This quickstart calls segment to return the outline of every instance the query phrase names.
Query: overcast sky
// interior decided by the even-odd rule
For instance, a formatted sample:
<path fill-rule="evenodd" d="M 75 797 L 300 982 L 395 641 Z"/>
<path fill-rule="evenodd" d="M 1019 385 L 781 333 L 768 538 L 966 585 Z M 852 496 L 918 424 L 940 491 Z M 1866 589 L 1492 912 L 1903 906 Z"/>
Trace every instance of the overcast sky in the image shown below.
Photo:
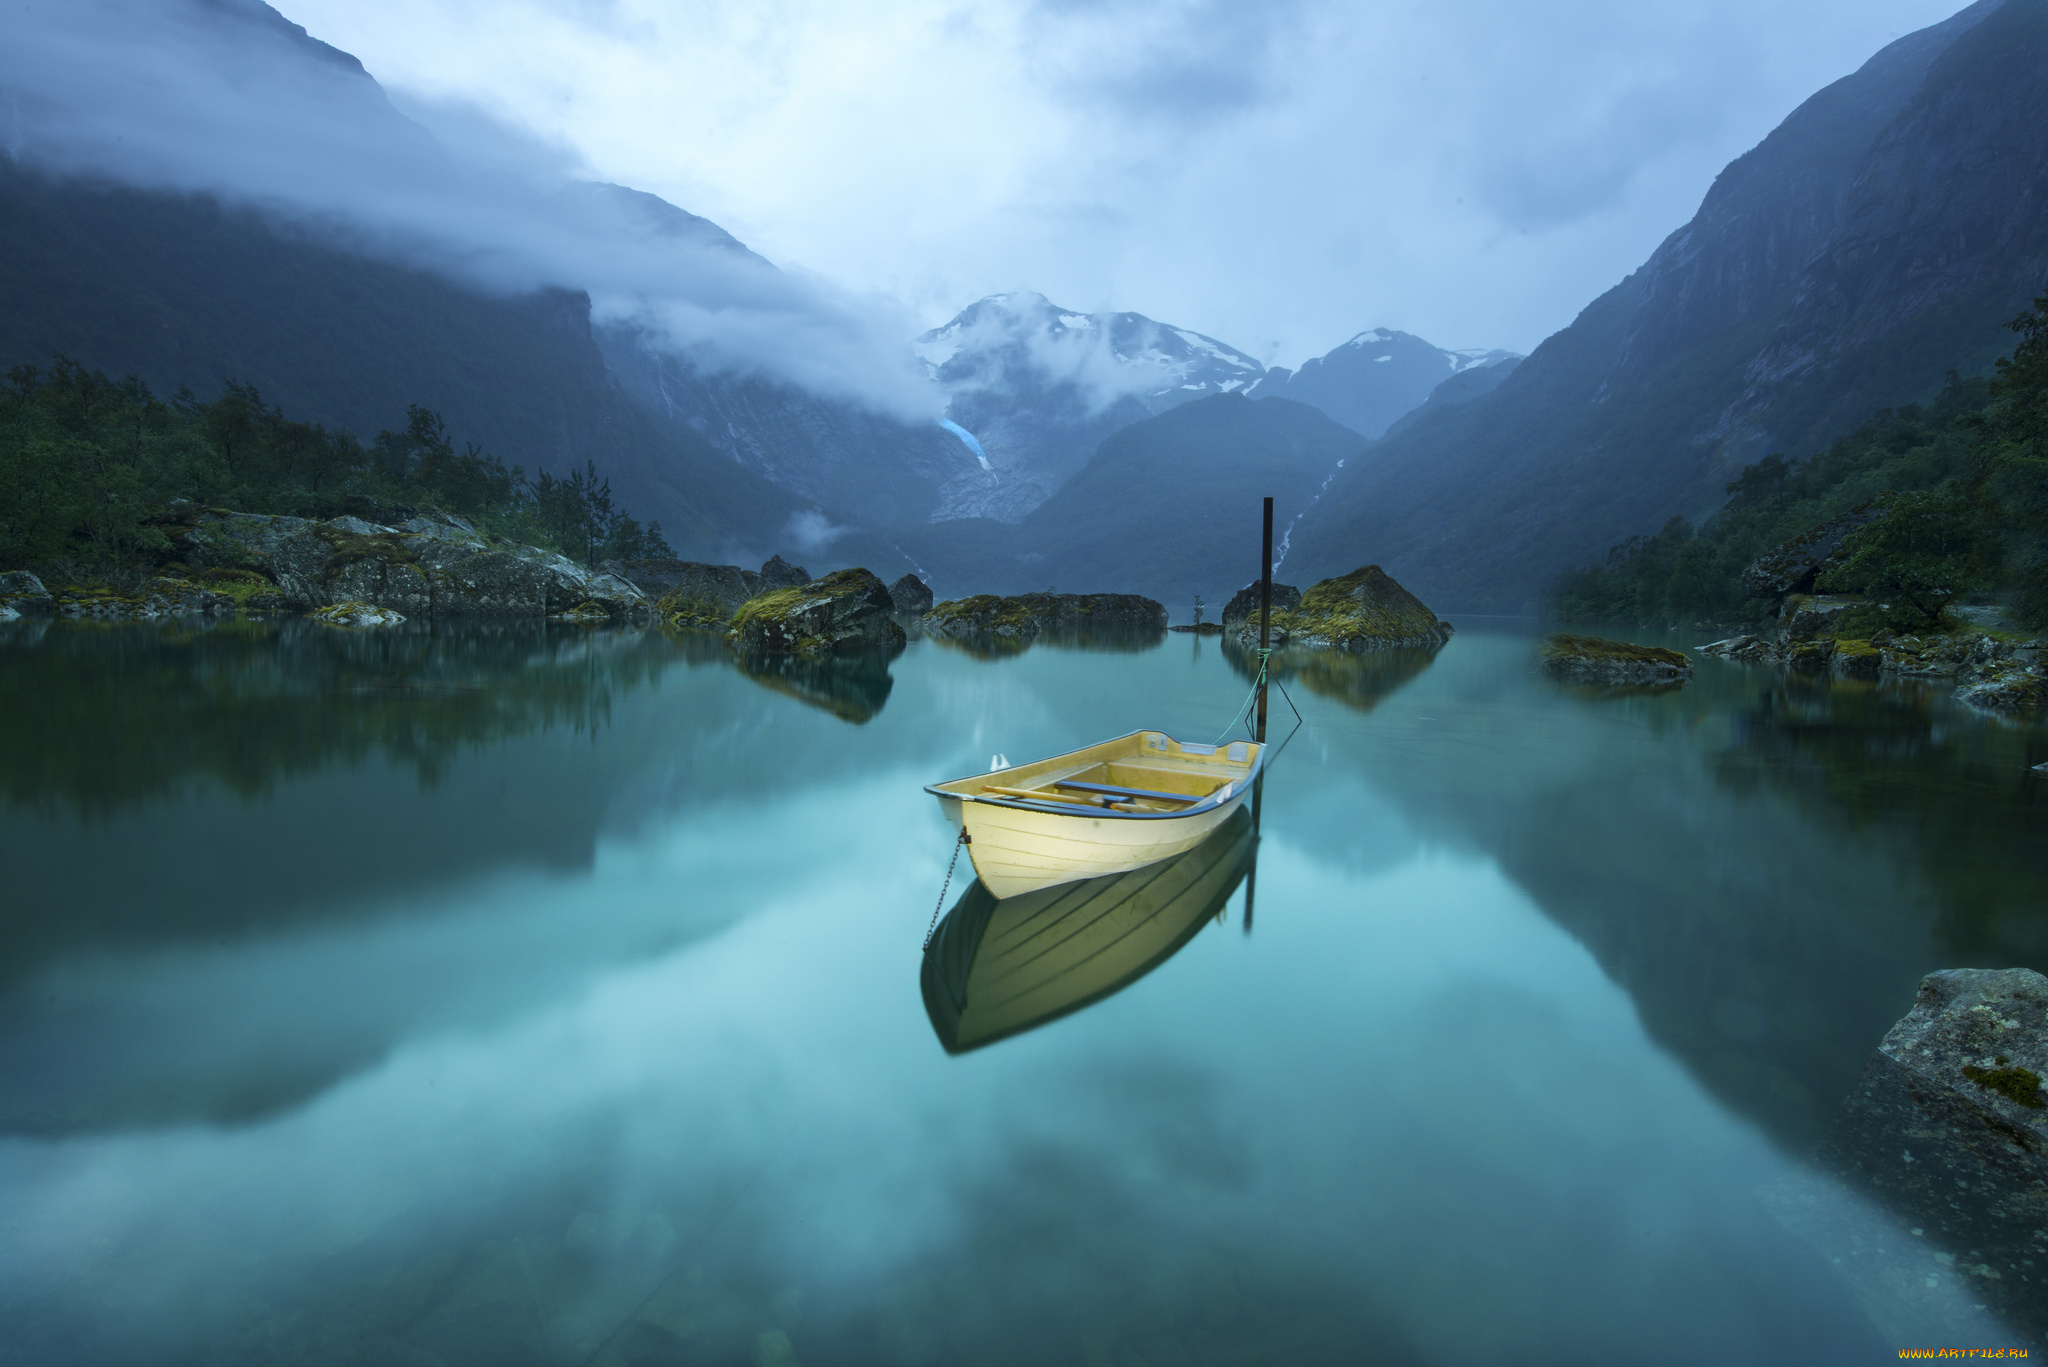
<path fill-rule="evenodd" d="M 913 0 L 281 0 L 289 16 L 358 57 L 400 97 L 472 106 L 529 132 L 598 176 L 650 190 L 720 222 L 770 259 L 901 301 L 929 326 L 986 293 L 1031 287 L 1072 308 L 1129 309 L 1209 333 L 1269 361 L 1293 364 L 1373 325 L 1407 329 L 1442 345 L 1530 348 L 1630 270 L 1693 212 L 1714 175 L 1815 90 L 1852 70 L 1889 40 L 1960 9 L 1952 0 L 1418 0 L 1106 0 L 961 4 Z"/>

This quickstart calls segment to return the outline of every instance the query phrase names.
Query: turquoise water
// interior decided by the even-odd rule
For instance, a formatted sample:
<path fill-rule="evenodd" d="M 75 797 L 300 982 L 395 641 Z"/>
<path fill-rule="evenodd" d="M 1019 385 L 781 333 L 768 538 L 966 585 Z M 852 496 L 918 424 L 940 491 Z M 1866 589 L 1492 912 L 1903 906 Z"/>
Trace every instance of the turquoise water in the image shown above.
<path fill-rule="evenodd" d="M 1932 690 L 1815 685 L 1711 661 L 1678 693 L 1609 695 L 1540 681 L 1517 626 L 1471 621 L 1438 656 L 1315 657 L 1286 676 L 1304 719 L 1266 785 L 1252 925 L 1240 889 L 1176 954 L 1126 989 L 1039 1029 L 951 1057 L 925 1014 L 918 965 L 952 842 L 922 784 L 1147 726 L 1210 741 L 1245 696 L 1243 661 L 1210 638 L 982 656 L 925 640 L 894 661 L 744 674 L 709 640 L 541 629 L 384 636 L 310 629 L 28 629 L 0 639 L 0 859 L 8 875 L 0 996 L 0 1362 L 499 1364 L 1865 1362 L 1892 1355 L 1828 1257 L 1775 1223 L 1755 1193 L 1800 1172 L 1871 1050 L 1934 967 L 2048 965 L 2048 733 L 1975 715 Z"/>

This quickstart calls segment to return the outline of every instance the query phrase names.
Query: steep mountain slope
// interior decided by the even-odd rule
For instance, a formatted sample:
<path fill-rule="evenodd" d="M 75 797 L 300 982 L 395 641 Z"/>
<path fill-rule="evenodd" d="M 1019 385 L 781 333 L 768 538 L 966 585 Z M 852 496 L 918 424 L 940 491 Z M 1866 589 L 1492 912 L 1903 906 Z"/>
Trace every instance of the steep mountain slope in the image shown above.
<path fill-rule="evenodd" d="M 1110 434 L 1087 464 L 1058 491 L 1014 526 L 983 519 L 946 522 L 923 529 L 905 545 L 929 562 L 941 597 L 984 591 L 1016 592 L 1054 587 L 1066 592 L 1138 592 L 1178 605 L 1203 592 L 1217 608 L 1257 570 L 1261 497 L 1276 497 L 1276 525 L 1284 527 L 1304 510 L 1338 462 L 1356 458 L 1368 441 L 1310 406 L 1283 399 L 1252 402 L 1239 392 L 1192 400 Z"/>
<path fill-rule="evenodd" d="M 1407 333 L 1378 328 L 1359 334 L 1323 356 L 1305 362 L 1298 371 L 1271 369 L 1250 392 L 1254 398 L 1282 397 L 1315 406 L 1335 420 L 1372 439 L 1380 436 L 1397 420 L 1426 401 L 1433 391 L 1453 376 L 1518 358 L 1506 351 L 1448 351 Z"/>
<path fill-rule="evenodd" d="M 162 395 L 187 387 L 210 399 L 228 377 L 252 384 L 292 416 L 350 430 L 364 438 L 405 424 L 406 405 L 417 402 L 443 413 L 457 442 L 475 442 L 512 464 L 563 471 L 592 460 L 611 477 L 618 500 L 641 519 L 658 519 L 676 548 L 700 555 L 766 553 L 806 502 L 747 470 L 676 426 L 656 421 L 612 383 L 590 331 L 588 298 L 564 291 L 501 299 L 458 287 L 436 275 L 359 257 L 210 199 L 51 179 L 0 161 L 0 251 L 11 266 L 0 280 L 0 365 L 47 365 L 54 351 L 111 374 L 137 373 Z"/>
<path fill-rule="evenodd" d="M 1928 397 L 1949 368 L 1982 369 L 2007 340 L 2000 327 L 2037 291 L 2048 268 L 2048 227 L 2040 212 L 2048 146 L 2037 136 L 2048 112 L 2048 7 L 2039 0 L 1982 0 L 1947 21 L 1891 44 L 1857 72 L 1816 94 L 1718 178 L 1692 222 L 1669 237 L 1648 262 L 1542 345 L 1489 396 L 1417 418 L 1344 471 L 1304 521 L 1295 541 L 1306 577 L 1376 559 L 1439 608 L 1526 610 L 1554 573 L 1676 513 L 1710 510 L 1740 467 L 1776 448 L 1800 456 L 1879 405 Z"/>
<path fill-rule="evenodd" d="M 1405 430 L 1432 413 L 1442 408 L 1470 402 L 1494 390 L 1520 366 L 1522 357 L 1509 356 L 1499 361 L 1461 370 L 1435 387 L 1421 405 L 1404 414 L 1389 426 L 1385 435 L 1391 435 Z"/>

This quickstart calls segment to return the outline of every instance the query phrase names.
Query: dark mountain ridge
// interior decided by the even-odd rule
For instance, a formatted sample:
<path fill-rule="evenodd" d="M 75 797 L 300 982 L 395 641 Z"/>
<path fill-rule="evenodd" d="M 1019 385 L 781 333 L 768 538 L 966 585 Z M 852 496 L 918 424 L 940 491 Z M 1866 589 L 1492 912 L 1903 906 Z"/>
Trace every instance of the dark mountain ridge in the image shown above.
<path fill-rule="evenodd" d="M 671 425 L 659 423 L 613 382 L 591 333 L 588 296 L 563 289 L 499 298 L 453 284 L 433 273 L 366 258 L 207 196 L 156 192 L 46 175 L 0 161 L 0 250 L 11 265 L 0 285 L 0 366 L 47 365 L 59 351 L 91 369 L 138 374 L 161 395 L 187 388 L 210 399 L 230 377 L 251 385 L 293 417 L 369 436 L 405 426 L 408 403 L 440 411 L 460 442 L 475 442 L 511 464 L 564 471 L 591 461 L 610 476 L 620 501 L 640 517 L 658 519 L 677 550 L 700 556 L 747 555 L 774 544 L 785 522 L 810 505 Z"/>
<path fill-rule="evenodd" d="M 973 592 L 1013 593 L 1052 587 L 1071 592 L 1134 592 L 1177 604 L 1204 593 L 1218 614 L 1231 593 L 1256 574 L 1261 497 L 1275 497 L 1276 525 L 1286 527 L 1307 508 L 1333 469 L 1367 449 L 1368 440 L 1309 405 L 1283 399 L 1252 401 L 1240 392 L 1191 400 L 1108 435 L 1085 467 L 1017 525 L 976 518 L 933 524 L 907 544 L 928 562 L 942 598 Z"/>
<path fill-rule="evenodd" d="M 1376 559 L 1440 609 L 1528 611 L 1554 574 L 1676 514 L 1708 512 L 1741 467 L 1774 449 L 1804 455 L 1880 406 L 1931 397 L 1949 369 L 1982 370 L 2006 341 L 2000 325 L 2023 308 L 2048 269 L 2048 236 L 2041 215 L 2048 62 L 2043 0 L 1982 0 L 1947 21 L 1892 43 L 1857 72 L 1817 93 L 1717 179 L 1694 219 L 1666 240 L 1648 262 L 1542 345 L 1488 396 L 1436 413 L 1422 413 L 1341 475 L 1299 528 L 1295 544 L 1309 577 Z"/>

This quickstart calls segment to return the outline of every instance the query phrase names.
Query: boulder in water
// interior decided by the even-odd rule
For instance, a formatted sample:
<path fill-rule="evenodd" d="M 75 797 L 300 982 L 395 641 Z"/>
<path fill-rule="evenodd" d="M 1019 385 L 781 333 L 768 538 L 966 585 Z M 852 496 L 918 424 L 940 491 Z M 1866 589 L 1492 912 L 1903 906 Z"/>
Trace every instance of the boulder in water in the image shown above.
<path fill-rule="evenodd" d="M 1284 612 L 1279 606 L 1279 586 L 1275 585 L 1272 644 L 1364 650 L 1403 647 L 1434 649 L 1448 641 L 1454 629 L 1376 565 L 1366 565 L 1346 575 L 1321 581 L 1300 595 L 1298 604 Z M 1257 586 L 1252 586 L 1249 614 L 1238 627 L 1238 640 L 1255 646 L 1258 639 Z M 1248 591 L 1240 591 L 1230 606 L 1235 607 Z"/>
<path fill-rule="evenodd" d="M 880 578 L 862 567 L 837 571 L 819 580 L 764 592 L 751 599 L 736 612 L 726 635 L 727 644 L 742 655 L 782 653 L 809 655 L 865 650 L 900 650 L 907 639 L 903 627 L 893 619 L 894 604 Z"/>
<path fill-rule="evenodd" d="M 2039 1342 L 2048 1331 L 2048 1163 L 2048 979 L 2030 969 L 1948 969 L 1924 977 L 1914 1006 L 1877 1047 L 1820 1153 L 1823 1161 L 1871 1193 L 1931 1244 L 1980 1299 Z"/>
<path fill-rule="evenodd" d="M 1538 657 L 1544 672 L 1552 677 L 1574 682 L 1605 685 L 1681 685 L 1691 677 L 1693 661 L 1678 651 L 1590 636 L 1561 633 L 1547 636 L 1538 649 Z"/>
<path fill-rule="evenodd" d="M 1224 607 L 1221 620 L 1225 631 L 1238 630 L 1248 622 L 1255 639 L 1258 626 L 1261 585 L 1256 581 L 1237 591 Z M 1300 589 L 1294 586 L 1275 582 L 1271 590 L 1271 606 L 1274 613 L 1293 610 L 1299 607 L 1302 595 Z"/>

